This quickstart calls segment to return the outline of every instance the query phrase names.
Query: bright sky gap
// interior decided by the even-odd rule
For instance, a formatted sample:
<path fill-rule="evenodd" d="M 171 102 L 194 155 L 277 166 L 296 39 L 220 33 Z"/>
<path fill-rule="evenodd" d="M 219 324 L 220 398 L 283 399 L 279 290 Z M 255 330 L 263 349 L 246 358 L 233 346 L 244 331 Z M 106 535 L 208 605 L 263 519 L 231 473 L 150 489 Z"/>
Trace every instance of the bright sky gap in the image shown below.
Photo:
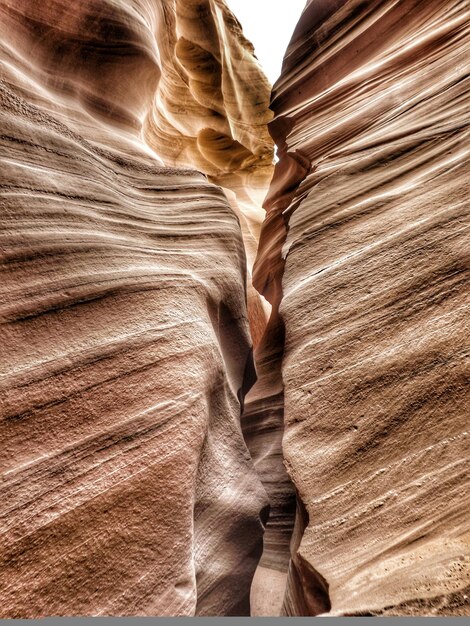
<path fill-rule="evenodd" d="M 255 53 L 264 71 L 271 83 L 275 82 L 280 74 L 284 54 L 300 15 L 306 4 L 306 0 L 291 0 L 284 2 L 277 0 L 227 0 L 227 3 L 242 25 L 244 34 L 253 44 L 255 48 Z"/>

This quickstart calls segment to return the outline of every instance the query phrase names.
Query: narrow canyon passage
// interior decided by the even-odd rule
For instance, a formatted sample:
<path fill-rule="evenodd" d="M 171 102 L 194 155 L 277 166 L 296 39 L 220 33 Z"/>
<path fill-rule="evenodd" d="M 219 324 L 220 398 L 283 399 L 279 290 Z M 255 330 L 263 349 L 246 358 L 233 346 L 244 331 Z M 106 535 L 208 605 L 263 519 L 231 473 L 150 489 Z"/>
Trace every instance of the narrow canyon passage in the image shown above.
<path fill-rule="evenodd" d="M 265 23 L 245 0 L 22 0 L 0 0 L 0 251 L 0 441 L 0 617 L 58 616 L 411 615 L 469 615 L 470 577 L 468 464 L 468 345 L 470 89 L 468 79 L 470 17 L 466 0 L 308 0 L 278 7 L 264 0 Z M 294 31 L 282 43 L 271 33 L 276 56 L 261 44 L 259 56 L 247 36 L 262 30 L 269 40 L 269 10 Z"/>

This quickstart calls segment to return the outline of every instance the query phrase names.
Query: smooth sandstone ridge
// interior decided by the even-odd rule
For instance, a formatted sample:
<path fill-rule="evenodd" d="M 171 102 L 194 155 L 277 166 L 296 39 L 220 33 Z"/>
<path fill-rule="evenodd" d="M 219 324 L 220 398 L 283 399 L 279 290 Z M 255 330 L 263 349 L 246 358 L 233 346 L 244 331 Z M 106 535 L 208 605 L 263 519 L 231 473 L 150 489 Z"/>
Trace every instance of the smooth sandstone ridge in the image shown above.
<path fill-rule="evenodd" d="M 469 573 L 468 405 L 469 208 L 470 186 L 468 57 L 470 26 L 468 2 L 456 0 L 371 0 L 309 0 L 286 53 L 282 74 L 274 88 L 272 106 L 276 116 L 270 127 L 281 156 L 265 206 L 268 211 L 254 273 L 255 285 L 279 306 L 286 334 L 283 362 L 285 429 L 283 449 L 288 471 L 299 497 L 284 612 L 289 615 L 314 615 L 330 611 L 334 615 L 469 615 Z"/>
<path fill-rule="evenodd" d="M 254 46 L 244 37 L 240 24 L 222 0 L 163 0 L 162 5 L 162 16 L 156 29 L 162 74 L 154 99 L 154 105 L 147 115 L 144 130 L 146 140 L 166 162 L 176 165 L 184 164 L 202 171 L 222 185 L 230 188 L 259 189 L 263 195 L 272 175 L 273 143 L 266 127 L 273 114 L 269 109 L 270 86 L 258 64 L 253 62 Z"/>
<path fill-rule="evenodd" d="M 155 119 L 155 100 L 164 96 L 166 108 L 182 106 L 168 85 L 170 52 L 161 42 L 162 31 L 177 19 L 187 31 L 178 56 L 190 55 L 191 10 L 210 6 L 219 20 L 206 35 L 211 49 L 223 50 L 219 70 L 227 75 L 231 50 L 239 50 L 237 88 L 259 71 L 248 44 L 222 2 L 205 3 L 140 1 L 0 0 L 2 39 L 0 48 L 1 184 L 1 471 L 0 617 L 35 617 L 61 615 L 248 615 L 250 582 L 261 554 L 267 500 L 240 431 L 240 412 L 244 396 L 254 379 L 246 303 L 246 260 L 239 221 L 222 190 L 194 170 L 164 167 L 143 140 L 143 122 Z M 252 179 L 269 150 L 261 103 L 253 118 L 229 114 L 249 130 L 232 137 L 256 156 L 243 162 Z M 215 98 L 220 126 L 210 126 L 207 135 L 228 125 L 222 119 L 231 90 L 222 100 Z M 203 126 L 199 111 L 187 111 L 187 118 Z M 205 94 L 204 75 L 194 85 L 194 92 Z M 264 82 L 259 88 L 266 102 L 270 93 Z M 219 45 L 226 36 L 232 41 L 230 49 Z"/>

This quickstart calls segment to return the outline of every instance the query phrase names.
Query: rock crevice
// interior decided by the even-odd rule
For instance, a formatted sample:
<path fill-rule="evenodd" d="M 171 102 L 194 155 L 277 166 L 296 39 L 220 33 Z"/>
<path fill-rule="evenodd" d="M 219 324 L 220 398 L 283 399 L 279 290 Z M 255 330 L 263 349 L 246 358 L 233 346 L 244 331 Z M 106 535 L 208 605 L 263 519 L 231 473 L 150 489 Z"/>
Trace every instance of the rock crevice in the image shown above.
<path fill-rule="evenodd" d="M 468 247 L 470 93 L 465 58 L 470 42 L 467 2 L 460 0 L 308 0 L 287 50 L 281 75 L 272 91 L 237 20 L 223 0 L 22 0 L 0 0 L 0 195 L 0 287 L 1 395 L 0 616 L 21 618 L 57 615 L 249 615 L 257 615 L 465 615 L 468 611 L 469 558 L 467 425 Z M 280 161 L 273 165 L 274 141 Z"/>

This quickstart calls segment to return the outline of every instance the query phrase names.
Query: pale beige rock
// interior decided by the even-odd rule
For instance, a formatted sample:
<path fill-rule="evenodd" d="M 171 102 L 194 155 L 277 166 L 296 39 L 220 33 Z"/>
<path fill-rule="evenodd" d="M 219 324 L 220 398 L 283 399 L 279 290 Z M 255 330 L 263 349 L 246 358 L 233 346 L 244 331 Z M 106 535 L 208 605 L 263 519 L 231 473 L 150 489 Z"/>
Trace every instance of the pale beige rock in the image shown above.
<path fill-rule="evenodd" d="M 5 617 L 37 617 L 59 615 L 216 615 L 247 614 L 250 582 L 261 553 L 266 496 L 256 475 L 240 429 L 240 403 L 254 379 L 245 292 L 246 261 L 239 222 L 224 193 L 195 171 L 163 167 L 142 139 L 142 123 L 154 101 L 160 73 L 160 54 L 155 33 L 160 32 L 163 2 L 54 1 L 0 1 L 1 141 L 1 298 L 1 507 L 0 616 Z"/>
<path fill-rule="evenodd" d="M 244 37 L 241 26 L 226 4 L 220 0 L 160 0 L 159 5 L 159 20 L 154 28 L 157 42 L 161 77 L 143 126 L 144 138 L 168 166 L 195 168 L 206 174 L 211 181 L 223 187 L 240 222 L 247 256 L 247 281 L 249 285 L 249 312 L 253 341 L 257 346 L 265 327 L 267 318 L 257 292 L 251 289 L 251 272 L 258 244 L 261 225 L 265 215 L 262 206 L 273 172 L 273 142 L 266 126 L 273 116 L 269 108 L 271 87 L 255 58 L 252 44 Z"/>
<path fill-rule="evenodd" d="M 161 4 L 162 17 L 156 29 L 162 73 L 152 107 L 147 116 L 144 131 L 146 140 L 168 164 L 194 167 L 210 176 L 212 180 L 236 192 L 242 209 L 253 224 L 257 240 L 259 235 L 256 231 L 263 217 L 261 206 L 273 170 L 273 143 L 266 126 L 273 116 L 269 108 L 270 86 L 260 67 L 253 59 L 253 46 L 243 35 L 240 24 L 222 0 L 164 0 Z"/>
<path fill-rule="evenodd" d="M 469 22 L 468 3 L 457 0 L 438 1 L 338 0 L 329 2 L 309 1 L 286 54 L 282 75 L 274 88 L 272 133 L 280 147 L 280 159 L 267 202 L 268 215 L 255 268 L 254 283 L 275 301 L 282 300 L 279 311 L 287 332 L 283 368 L 286 430 L 283 445 L 288 470 L 300 497 L 293 543 L 293 557 L 284 610 L 290 615 L 312 615 L 330 610 L 335 615 L 366 614 L 469 615 L 468 365 L 469 189 L 470 174 L 468 133 L 470 105 L 468 77 Z"/>
<path fill-rule="evenodd" d="M 282 609 L 285 592 L 287 575 L 286 571 L 281 571 L 270 568 L 266 568 L 260 565 L 257 569 L 253 580 L 251 596 L 251 617 L 268 617 L 266 616 L 276 617 L 280 615 Z"/>

